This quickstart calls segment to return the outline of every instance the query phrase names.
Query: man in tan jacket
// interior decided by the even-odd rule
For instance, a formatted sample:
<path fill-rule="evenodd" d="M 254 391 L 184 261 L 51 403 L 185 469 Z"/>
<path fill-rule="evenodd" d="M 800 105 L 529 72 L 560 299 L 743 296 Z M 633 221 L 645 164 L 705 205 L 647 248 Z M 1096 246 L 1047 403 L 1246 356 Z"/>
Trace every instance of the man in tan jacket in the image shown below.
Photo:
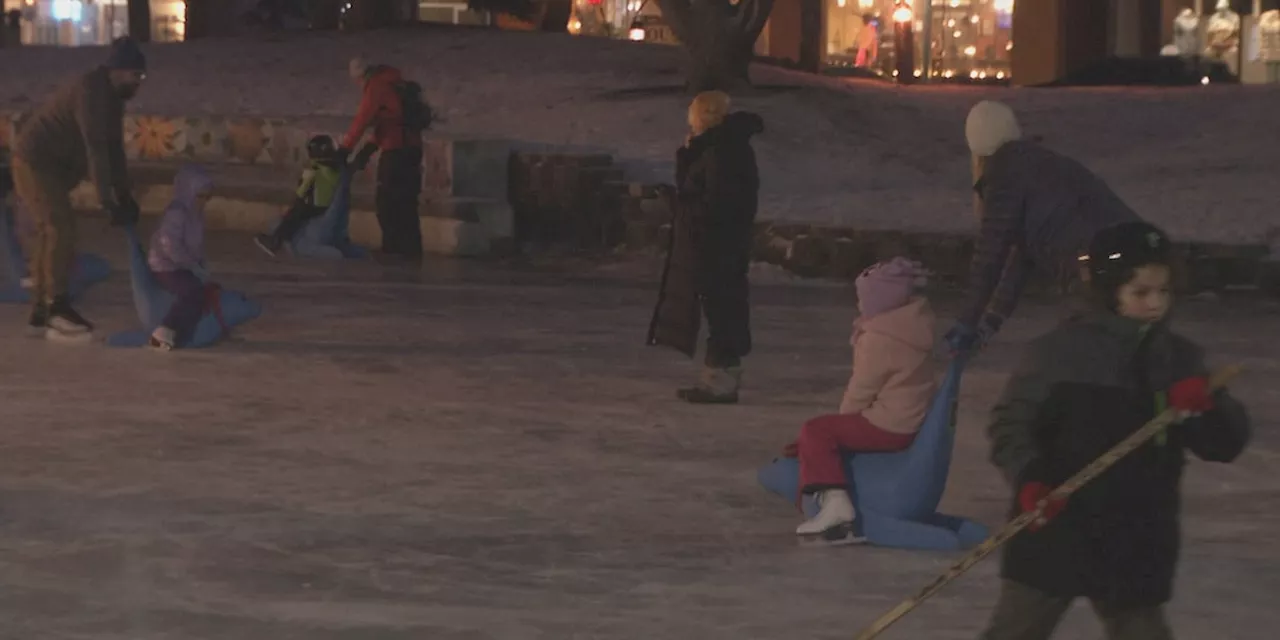
<path fill-rule="evenodd" d="M 75 220 L 69 194 L 81 181 L 89 179 L 96 188 L 103 209 L 110 215 L 113 226 L 134 225 L 140 211 L 130 192 L 123 138 L 124 103 L 135 95 L 145 77 L 145 58 L 136 44 L 126 37 L 114 41 L 108 63 L 83 75 L 56 92 L 21 125 L 13 147 L 12 170 L 15 189 L 35 235 L 27 240 L 27 249 L 34 286 L 32 294 L 34 305 L 29 324 L 33 331 L 53 340 L 89 341 L 93 326 L 71 307 L 68 295 L 69 277 L 76 250 Z"/>

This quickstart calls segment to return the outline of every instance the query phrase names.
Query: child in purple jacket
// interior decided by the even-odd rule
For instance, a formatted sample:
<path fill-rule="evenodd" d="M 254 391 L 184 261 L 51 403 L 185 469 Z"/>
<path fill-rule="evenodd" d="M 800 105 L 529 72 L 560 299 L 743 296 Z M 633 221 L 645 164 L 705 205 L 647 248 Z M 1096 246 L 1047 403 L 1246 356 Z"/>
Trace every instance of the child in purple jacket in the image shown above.
<path fill-rule="evenodd" d="M 166 209 L 160 226 L 151 238 L 148 263 L 161 286 L 174 296 L 175 301 L 159 327 L 154 330 L 150 338 L 150 346 L 160 350 L 169 350 L 189 338 L 204 312 L 204 290 L 208 275 L 204 258 L 204 209 L 211 197 L 212 179 L 206 170 L 196 165 L 184 165 L 179 170 L 175 179 L 173 199 Z"/>

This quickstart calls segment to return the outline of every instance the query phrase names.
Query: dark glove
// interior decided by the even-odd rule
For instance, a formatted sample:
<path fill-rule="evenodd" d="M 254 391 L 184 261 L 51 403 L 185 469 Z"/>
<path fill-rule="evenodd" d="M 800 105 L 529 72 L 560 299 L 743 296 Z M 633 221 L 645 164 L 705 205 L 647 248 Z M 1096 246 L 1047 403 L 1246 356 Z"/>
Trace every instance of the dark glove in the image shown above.
<path fill-rule="evenodd" d="M 335 154 L 334 156 L 335 160 L 339 166 L 345 166 L 348 162 L 349 157 L 351 153 L 351 150 L 345 147 L 339 147 L 335 150 Z"/>
<path fill-rule="evenodd" d="M 140 215 L 140 210 L 138 204 L 131 198 L 127 197 L 115 202 L 107 203 L 104 207 L 109 216 L 110 224 L 117 227 L 126 227 L 135 225 L 139 219 Z"/>
<path fill-rule="evenodd" d="M 1041 512 L 1040 516 L 1030 524 L 1028 528 L 1033 531 L 1039 530 L 1060 513 L 1066 506 L 1066 499 L 1050 499 L 1049 495 L 1053 489 L 1045 483 L 1033 481 L 1022 485 L 1017 496 L 1019 507 L 1022 513 L 1032 512 L 1039 508 Z"/>
<path fill-rule="evenodd" d="M 1208 378 L 1202 377 L 1191 377 L 1180 380 L 1172 385 L 1168 393 L 1168 399 L 1170 406 L 1181 412 L 1195 416 L 1211 410 L 1215 406 L 1210 391 Z"/>
<path fill-rule="evenodd" d="M 979 348 L 984 347 L 1001 329 L 1004 319 L 1003 317 L 993 313 L 986 313 L 983 317 L 978 326 L 979 343 Z"/>
<path fill-rule="evenodd" d="M 203 262 L 199 264 L 191 266 L 190 270 L 197 278 L 203 282 L 210 282 L 210 273 L 206 265 Z"/>
<path fill-rule="evenodd" d="M 965 323 L 957 322 L 944 338 L 953 353 L 960 354 L 968 354 L 972 352 L 981 350 L 994 336 L 1002 328 L 1003 318 L 997 314 L 986 313 L 974 328 Z"/>
<path fill-rule="evenodd" d="M 356 171 L 363 171 L 368 165 L 373 155 L 378 151 L 378 147 L 376 143 L 370 142 L 362 146 L 360 150 L 353 159 L 350 160 L 350 166 Z"/>
<path fill-rule="evenodd" d="M 945 335 L 944 340 L 953 354 L 967 354 L 977 349 L 980 344 L 980 335 L 978 329 L 961 322 L 957 322 Z"/>

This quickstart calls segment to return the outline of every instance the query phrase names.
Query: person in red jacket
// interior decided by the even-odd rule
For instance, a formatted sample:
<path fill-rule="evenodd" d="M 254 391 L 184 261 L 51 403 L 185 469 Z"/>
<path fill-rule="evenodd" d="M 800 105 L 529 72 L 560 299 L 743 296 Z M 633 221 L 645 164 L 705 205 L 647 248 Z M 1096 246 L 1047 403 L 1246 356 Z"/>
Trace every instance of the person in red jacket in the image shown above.
<path fill-rule="evenodd" d="M 362 87 L 362 97 L 356 116 L 340 145 L 339 156 L 345 158 L 368 130 L 372 128 L 372 142 L 380 151 L 377 173 L 376 211 L 382 234 L 382 251 L 388 254 L 416 260 L 423 254 L 418 212 L 418 202 L 421 190 L 422 172 L 422 127 L 406 120 L 404 95 L 402 88 L 406 83 L 400 71 L 390 66 L 369 64 L 357 57 L 350 62 L 349 71 L 353 80 Z"/>

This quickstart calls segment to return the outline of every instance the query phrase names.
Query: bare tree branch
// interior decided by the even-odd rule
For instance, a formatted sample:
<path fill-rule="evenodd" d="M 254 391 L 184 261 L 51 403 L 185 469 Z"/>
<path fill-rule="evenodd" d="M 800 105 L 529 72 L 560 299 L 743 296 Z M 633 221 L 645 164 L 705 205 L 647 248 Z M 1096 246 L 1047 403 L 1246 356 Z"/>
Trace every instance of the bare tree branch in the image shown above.
<path fill-rule="evenodd" d="M 774 4 L 774 0 L 741 0 L 739 7 L 738 27 L 753 43 L 762 31 L 770 15 Z"/>
<path fill-rule="evenodd" d="M 654 0 L 658 6 L 665 21 L 680 42 L 688 46 L 693 37 L 691 0 Z"/>

